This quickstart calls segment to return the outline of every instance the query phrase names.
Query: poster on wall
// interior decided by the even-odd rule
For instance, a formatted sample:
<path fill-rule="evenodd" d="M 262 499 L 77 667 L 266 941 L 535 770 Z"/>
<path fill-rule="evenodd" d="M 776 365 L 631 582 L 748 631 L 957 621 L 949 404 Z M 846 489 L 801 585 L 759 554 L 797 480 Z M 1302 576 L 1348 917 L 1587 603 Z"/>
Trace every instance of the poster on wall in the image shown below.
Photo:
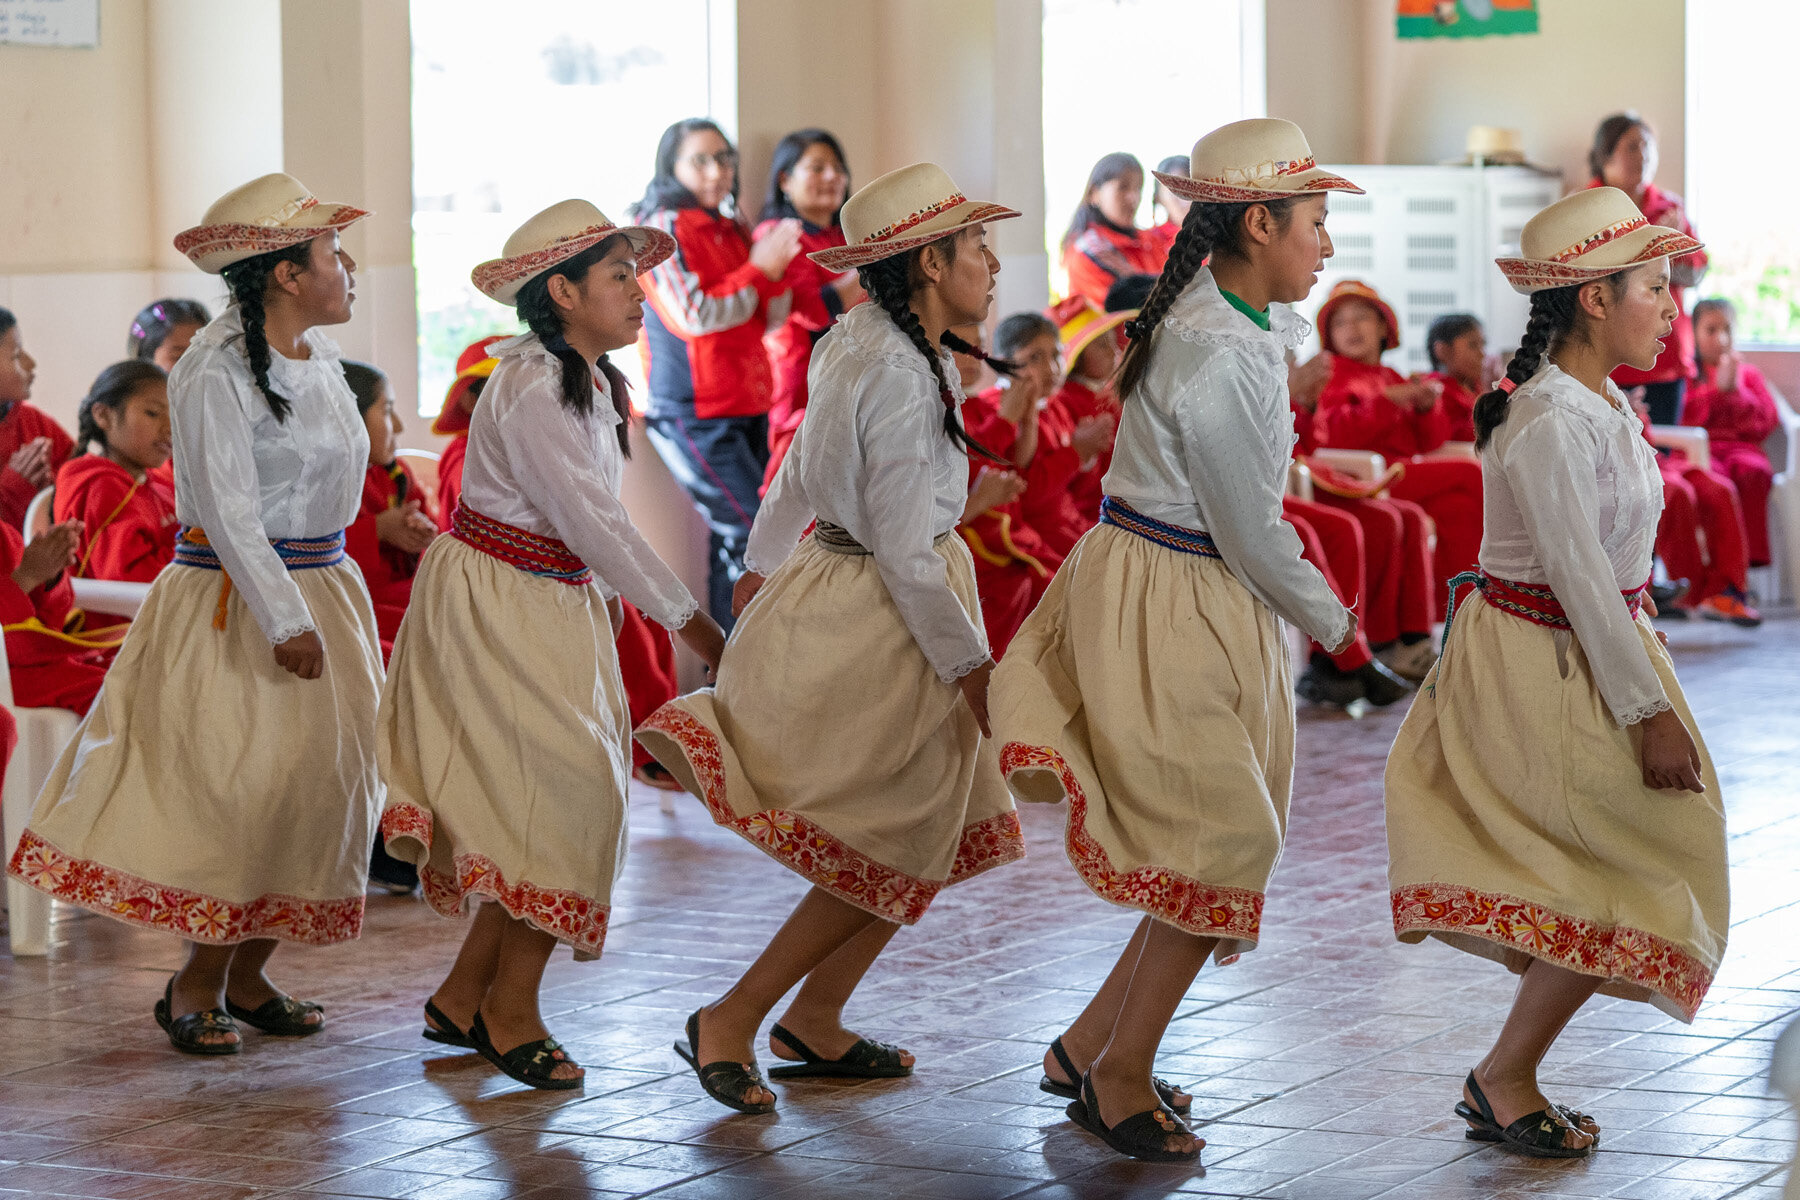
<path fill-rule="evenodd" d="M 67 47 L 96 47 L 99 43 L 99 0 L 0 0 L 0 44 Z"/>
<path fill-rule="evenodd" d="M 1401 38 L 1462 38 L 1501 35 L 1534 34 L 1538 32 L 1538 0 L 1397 0 L 1397 35 Z"/>

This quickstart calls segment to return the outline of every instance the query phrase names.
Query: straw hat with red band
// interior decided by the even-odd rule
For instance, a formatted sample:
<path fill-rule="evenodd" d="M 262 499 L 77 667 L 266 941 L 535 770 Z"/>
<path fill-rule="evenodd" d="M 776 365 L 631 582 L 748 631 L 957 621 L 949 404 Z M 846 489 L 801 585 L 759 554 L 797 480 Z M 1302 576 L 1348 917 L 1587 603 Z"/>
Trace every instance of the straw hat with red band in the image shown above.
<path fill-rule="evenodd" d="M 1346 179 L 1319 168 L 1301 129 L 1291 122 L 1275 118 L 1260 118 L 1235 122 L 1218 128 L 1196 142 L 1190 154 L 1188 176 L 1154 172 L 1156 179 L 1176 195 L 1197 203 L 1254 203 L 1334 190 L 1361 194 L 1363 190 Z"/>
<path fill-rule="evenodd" d="M 647 226 L 617 226 L 587 200 L 571 199 L 557 203 L 529 219 L 507 239 L 500 258 L 481 263 L 470 273 L 473 284 L 484 294 L 501 304 L 515 306 L 520 289 L 530 280 L 615 235 L 625 235 L 636 252 L 636 273 L 643 276 L 666 259 L 676 250 L 674 240 L 663 231 Z"/>
<path fill-rule="evenodd" d="M 1701 242 L 1677 230 L 1648 222 L 1627 193 L 1611 187 L 1594 187 L 1573 193 L 1536 214 L 1522 229 L 1520 256 L 1494 260 L 1516 292 L 1527 293 L 1590 282 L 1643 263 L 1685 255 L 1703 247 Z"/>
<path fill-rule="evenodd" d="M 1346 279 L 1335 284 L 1318 311 L 1315 322 L 1320 334 L 1322 344 L 1327 351 L 1335 353 L 1329 329 L 1332 313 L 1345 302 L 1355 300 L 1368 304 L 1375 310 L 1384 324 L 1383 352 L 1394 349 L 1401 345 L 1398 319 L 1390 305 L 1372 288 L 1358 280 Z"/>
<path fill-rule="evenodd" d="M 1085 297 L 1077 295 L 1066 298 L 1052 307 L 1048 314 L 1058 327 L 1058 338 L 1065 364 L 1072 370 L 1085 349 L 1101 336 L 1117 328 L 1136 314 L 1136 309 L 1106 313 Z"/>
<path fill-rule="evenodd" d="M 216 275 L 235 263 L 306 242 L 333 231 L 340 231 L 371 213 L 348 204 L 321 202 L 301 183 L 285 173 L 266 174 L 226 193 L 209 207 L 201 223 L 176 235 L 173 245 L 202 270 Z"/>
<path fill-rule="evenodd" d="M 448 435 L 468 430 L 472 414 L 463 410 L 461 400 L 477 380 L 489 378 L 499 360 L 489 355 L 488 350 L 495 343 L 506 340 L 509 335 L 491 335 L 472 343 L 461 354 L 456 362 L 457 374 L 447 391 L 443 407 L 433 421 L 431 432 L 441 435 Z"/>
<path fill-rule="evenodd" d="M 829 271 L 840 272 L 855 269 L 927 244 L 974 225 L 1018 217 L 1019 212 L 997 204 L 970 201 L 940 166 L 923 162 L 888 173 L 861 188 L 844 204 L 839 218 L 848 244 L 811 253 L 808 258 Z"/>

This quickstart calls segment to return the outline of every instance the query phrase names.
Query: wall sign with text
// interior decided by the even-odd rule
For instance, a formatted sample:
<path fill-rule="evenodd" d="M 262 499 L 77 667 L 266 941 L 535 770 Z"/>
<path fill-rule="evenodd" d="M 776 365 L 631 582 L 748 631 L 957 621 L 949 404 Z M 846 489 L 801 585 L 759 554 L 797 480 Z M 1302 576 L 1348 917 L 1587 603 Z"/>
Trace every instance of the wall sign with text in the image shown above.
<path fill-rule="evenodd" d="M 99 0 L 0 0 L 0 44 L 69 47 L 96 47 L 99 43 Z"/>

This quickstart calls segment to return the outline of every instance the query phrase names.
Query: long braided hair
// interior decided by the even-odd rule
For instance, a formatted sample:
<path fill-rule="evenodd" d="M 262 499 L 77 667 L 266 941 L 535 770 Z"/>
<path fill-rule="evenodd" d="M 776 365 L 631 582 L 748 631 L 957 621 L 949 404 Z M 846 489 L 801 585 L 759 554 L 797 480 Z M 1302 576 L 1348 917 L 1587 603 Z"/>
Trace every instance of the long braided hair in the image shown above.
<path fill-rule="evenodd" d="M 271 352 L 265 333 L 265 297 L 276 268 L 280 263 L 287 262 L 303 267 L 309 264 L 313 241 L 308 241 L 233 263 L 224 268 L 221 275 L 240 311 L 244 349 L 258 389 L 262 393 L 278 423 L 285 423 L 293 403 L 274 389 L 269 380 Z"/>
<path fill-rule="evenodd" d="M 970 437 L 959 421 L 955 395 L 945 374 L 940 357 L 931 345 L 920 320 L 908 302 L 918 286 L 920 256 L 931 246 L 940 246 L 947 261 L 954 259 L 958 234 L 952 234 L 924 246 L 859 267 L 859 281 L 871 300 L 881 308 L 922 354 L 938 387 L 940 398 L 944 406 L 943 427 L 946 434 L 965 454 L 978 455 L 999 463 L 1011 464 Z M 987 352 L 946 330 L 939 340 L 944 348 L 980 359 L 1008 378 L 1016 374 L 1016 364 Z"/>
<path fill-rule="evenodd" d="M 1518 349 L 1510 361 L 1502 384 L 1477 398 L 1473 411 L 1477 450 L 1485 448 L 1495 431 L 1505 420 L 1514 389 L 1527 381 L 1541 369 L 1545 357 L 1565 338 L 1575 333 L 1580 319 L 1579 294 L 1584 284 L 1541 290 L 1532 293 L 1528 321 Z M 1630 269 L 1605 276 L 1601 278 L 1615 298 L 1623 295 L 1629 282 Z"/>
<path fill-rule="evenodd" d="M 1163 268 L 1137 316 L 1124 324 L 1129 343 L 1120 366 L 1116 394 L 1123 400 L 1140 384 L 1149 367 L 1154 333 L 1176 300 L 1187 288 L 1209 256 L 1217 252 L 1241 256 L 1243 217 L 1253 205 L 1249 203 L 1217 204 L 1195 202 L 1189 209 Z M 1299 197 L 1262 203 L 1279 228 L 1286 228 Z"/>
<path fill-rule="evenodd" d="M 620 419 L 616 431 L 622 455 L 628 459 L 631 454 L 629 428 L 631 415 L 627 395 L 627 380 L 603 353 L 592 367 L 564 337 L 564 323 L 548 293 L 548 280 L 558 274 L 579 285 L 593 266 L 606 258 L 625 234 L 616 234 L 528 280 L 519 291 L 516 303 L 519 317 L 561 364 L 560 401 L 565 407 L 583 417 L 592 414 L 594 402 L 593 370 L 597 368 L 607 383 L 610 400 Z"/>

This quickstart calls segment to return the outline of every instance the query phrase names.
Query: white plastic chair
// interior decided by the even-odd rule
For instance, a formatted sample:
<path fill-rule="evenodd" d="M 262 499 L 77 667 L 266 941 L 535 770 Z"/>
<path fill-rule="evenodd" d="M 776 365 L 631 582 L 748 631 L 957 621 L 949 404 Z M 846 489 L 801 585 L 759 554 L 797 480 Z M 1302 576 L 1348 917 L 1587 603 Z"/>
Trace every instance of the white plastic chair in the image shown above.
<path fill-rule="evenodd" d="M 1387 470 L 1388 465 L 1383 455 L 1369 451 L 1322 447 L 1312 452 L 1308 457 L 1313 460 L 1364 482 L 1372 482 L 1381 478 Z"/>
<path fill-rule="evenodd" d="M 1755 588 L 1765 603 L 1777 604 L 1793 602 L 1800 597 L 1800 417 L 1785 396 L 1771 384 L 1770 391 L 1777 407 L 1778 425 L 1763 445 L 1775 475 L 1769 502 L 1771 561 L 1769 568 L 1755 568 L 1751 574 L 1766 576 Z"/>
<path fill-rule="evenodd" d="M 45 487 L 36 494 L 28 505 L 22 525 L 22 532 L 27 543 L 46 532 L 53 522 L 53 509 L 54 487 Z"/>
<path fill-rule="evenodd" d="M 1710 467 L 1710 435 L 1704 427 L 1676 425 L 1651 425 L 1650 430 L 1650 440 L 1657 448 L 1683 452 L 1690 463 L 1703 469 Z"/>
<path fill-rule="evenodd" d="M 403 462 L 411 474 L 415 482 L 424 494 L 427 508 L 435 512 L 438 502 L 440 453 L 431 450 L 407 448 L 397 451 L 397 459 Z"/>
<path fill-rule="evenodd" d="M 18 729 L 18 742 L 0 785 L 0 843 L 9 862 L 32 812 L 38 792 L 80 722 L 74 713 L 61 708 L 20 708 L 15 705 L 3 642 L 0 638 L 0 703 L 13 715 Z M 8 876 L 6 883 L 11 953 L 15 958 L 47 955 L 51 917 L 50 896 Z"/>

